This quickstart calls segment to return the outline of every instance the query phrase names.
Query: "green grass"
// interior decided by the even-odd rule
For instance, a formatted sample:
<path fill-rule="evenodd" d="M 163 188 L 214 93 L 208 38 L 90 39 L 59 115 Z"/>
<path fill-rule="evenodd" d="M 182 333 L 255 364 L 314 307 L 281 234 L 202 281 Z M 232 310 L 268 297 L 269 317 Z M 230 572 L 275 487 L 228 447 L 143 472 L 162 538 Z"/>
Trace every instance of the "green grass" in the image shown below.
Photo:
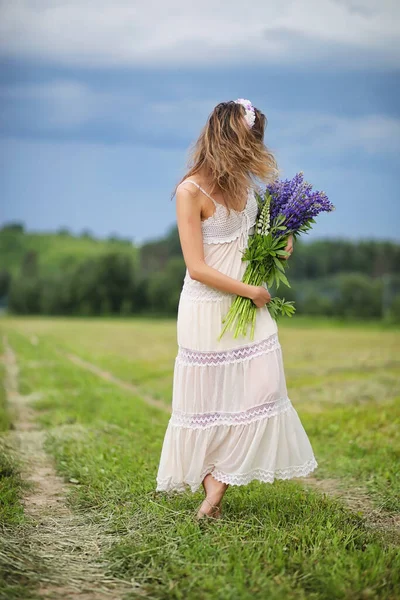
<path fill-rule="evenodd" d="M 20 501 L 23 485 L 20 477 L 18 465 L 10 450 L 9 446 L 5 437 L 0 437 L 0 528 L 9 525 L 20 525 L 24 520 L 22 507 Z M 3 362 L 0 365 L 0 432 L 7 432 L 11 427 L 11 417 L 6 395 L 5 382 L 5 366 Z M 0 350 L 3 351 L 3 345 L 0 338 Z"/>
<path fill-rule="evenodd" d="M 369 492 L 372 500 L 377 507 L 396 512 L 400 512 L 400 404 L 398 398 L 392 402 L 388 402 L 377 412 L 375 403 L 368 403 L 358 406 L 338 407 L 324 411 L 315 418 L 305 416 L 303 421 L 309 435 L 313 442 L 314 450 L 320 459 L 317 478 L 336 477 L 347 480 L 350 486 L 364 486 Z"/>
<path fill-rule="evenodd" d="M 5 367 L 3 363 L 0 363 L 0 382 L 1 380 L 0 389 L 0 433 L 9 430 L 11 426 L 11 417 L 9 409 L 7 405 L 5 386 L 4 387 L 5 377 Z"/>
<path fill-rule="evenodd" d="M 399 510 L 400 462 L 400 381 L 398 374 L 400 367 L 400 337 L 398 332 L 374 327 L 331 327 L 330 321 L 313 329 L 308 321 L 308 328 L 301 327 L 290 329 L 287 325 L 280 330 L 289 394 L 310 436 L 319 464 L 315 477 L 340 477 L 355 485 L 366 485 L 376 506 L 392 510 Z M 74 390 L 75 382 L 83 377 L 82 370 L 67 366 L 56 373 L 50 365 L 55 356 L 54 348 L 71 352 L 138 386 L 138 392 L 160 398 L 168 405 L 172 396 L 172 368 L 177 349 L 175 323 L 172 319 L 157 321 L 141 319 L 108 320 L 94 319 L 63 319 L 6 319 L 3 324 L 39 344 L 29 344 L 25 351 L 28 361 L 33 361 L 28 382 L 23 369 L 21 384 L 27 394 L 39 389 L 44 379 L 49 391 L 39 407 L 52 406 L 59 387 L 63 388 L 65 409 L 69 411 L 69 419 L 75 419 L 76 401 L 69 391 Z M 103 381 L 95 378 L 86 395 L 98 402 L 103 392 Z M 44 360 L 44 369 L 37 371 L 34 360 Z"/>
<path fill-rule="evenodd" d="M 268 485 L 255 482 L 243 487 L 231 487 L 224 502 L 225 520 L 200 529 L 192 517 L 201 499 L 201 492 L 168 495 L 155 492 L 155 478 L 168 414 L 144 404 L 139 394 L 144 391 L 157 395 L 159 382 L 166 376 L 166 365 L 176 353 L 174 322 L 163 321 L 35 320 L 4 320 L 3 325 L 18 356 L 24 393 L 39 392 L 43 395 L 35 403 L 40 423 L 48 429 L 47 450 L 55 456 L 57 467 L 65 479 L 77 482 L 70 490 L 69 501 L 74 510 L 84 511 L 95 521 L 119 535 L 119 540 L 106 555 L 109 574 L 135 581 L 150 599 L 288 599 L 301 600 L 397 598 L 400 587 L 400 557 L 392 537 L 371 529 L 362 515 L 351 512 L 340 502 L 291 480 Z M 283 328 L 281 334 L 289 387 L 320 464 L 316 477 L 337 477 L 347 484 L 364 485 L 375 504 L 398 511 L 399 406 L 393 361 L 398 341 L 392 333 L 372 329 L 339 329 L 326 326 L 324 330 Z M 138 385 L 139 395 L 133 395 L 72 364 L 55 349 L 67 349 Z M 138 377 L 142 365 L 147 364 L 154 377 Z M 335 397 L 335 380 L 342 393 Z M 135 364 L 129 378 L 129 361 Z"/>
<path fill-rule="evenodd" d="M 31 550 L 30 537 L 29 533 L 31 525 L 29 521 L 25 516 L 21 501 L 24 492 L 27 488 L 21 477 L 19 463 L 12 449 L 0 437 L 0 600 L 39 600 L 38 589 L 39 582 L 44 573 L 43 566 Z"/>
<path fill-rule="evenodd" d="M 0 528 L 6 526 L 13 525 L 13 526 L 22 524 L 25 522 L 23 510 L 20 500 L 24 485 L 21 479 L 17 461 L 10 450 L 4 442 L 0 440 Z"/>

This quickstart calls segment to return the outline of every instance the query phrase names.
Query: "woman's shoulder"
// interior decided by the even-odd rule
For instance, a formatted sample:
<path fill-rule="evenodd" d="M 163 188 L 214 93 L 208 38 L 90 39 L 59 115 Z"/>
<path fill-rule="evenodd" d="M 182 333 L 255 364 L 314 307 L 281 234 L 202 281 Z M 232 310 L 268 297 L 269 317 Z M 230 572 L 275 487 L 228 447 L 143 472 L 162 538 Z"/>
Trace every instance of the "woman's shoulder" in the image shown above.
<path fill-rule="evenodd" d="M 182 189 L 189 189 L 200 190 L 200 186 L 198 182 L 191 178 L 187 178 L 179 183 L 177 186 L 177 190 L 184 186 L 186 186 Z"/>
<path fill-rule="evenodd" d="M 175 191 L 176 201 L 176 208 L 178 214 L 194 216 L 201 213 L 202 209 L 202 195 L 199 189 L 187 181 L 183 181 L 178 184 Z"/>

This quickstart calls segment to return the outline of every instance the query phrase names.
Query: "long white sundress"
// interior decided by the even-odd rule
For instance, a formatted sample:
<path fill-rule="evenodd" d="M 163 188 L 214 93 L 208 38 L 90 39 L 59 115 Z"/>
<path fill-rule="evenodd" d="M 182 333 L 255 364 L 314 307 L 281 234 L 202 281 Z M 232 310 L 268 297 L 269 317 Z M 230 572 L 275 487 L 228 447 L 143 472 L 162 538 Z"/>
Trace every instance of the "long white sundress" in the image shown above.
<path fill-rule="evenodd" d="M 278 338 L 276 321 L 270 315 L 267 306 L 257 309 L 254 340 L 242 337 L 234 338 L 232 332 L 226 332 L 218 342 L 223 319 L 236 295 L 220 291 L 191 278 L 186 270 L 178 306 L 177 329 L 178 352 L 175 361 L 173 382 L 172 412 L 165 434 L 158 470 L 156 491 L 184 491 L 189 487 L 193 493 L 199 488 L 204 477 L 210 472 L 217 480 L 233 485 L 244 485 L 254 480 L 271 483 L 276 479 L 288 479 L 307 475 L 318 466 L 310 442 L 287 392 L 281 347 Z M 258 208 L 253 189 L 249 189 L 247 204 L 243 211 L 232 211 L 229 216 L 225 206 L 217 202 L 194 181 L 185 180 L 195 185 L 212 200 L 215 206 L 215 213 L 201 223 L 206 264 L 240 281 L 248 263 L 241 260 L 249 236 L 254 230 Z"/>

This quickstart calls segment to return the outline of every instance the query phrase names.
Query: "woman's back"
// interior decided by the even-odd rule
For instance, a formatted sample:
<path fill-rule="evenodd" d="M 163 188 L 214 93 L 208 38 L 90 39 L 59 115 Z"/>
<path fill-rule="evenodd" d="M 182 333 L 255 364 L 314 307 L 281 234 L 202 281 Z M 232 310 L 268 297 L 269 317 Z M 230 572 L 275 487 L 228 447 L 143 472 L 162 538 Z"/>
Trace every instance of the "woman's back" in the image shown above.
<path fill-rule="evenodd" d="M 214 213 L 201 222 L 205 260 L 207 264 L 236 279 L 240 279 L 245 269 L 245 264 L 242 260 L 242 253 L 247 246 L 248 238 L 253 232 L 258 210 L 257 202 L 253 190 L 249 189 L 245 208 L 241 211 L 236 211 L 231 208 L 229 213 L 227 208 L 213 198 L 198 184 L 192 180 L 186 180 L 179 185 L 193 184 L 207 196 L 213 203 L 215 207 Z M 198 281 L 191 279 L 187 268 L 181 296 L 194 301 L 209 300 L 216 300 L 226 298 L 232 298 L 232 294 L 209 287 Z"/>
<path fill-rule="evenodd" d="M 203 240 L 204 244 L 215 244 L 226 243 L 236 240 L 241 234 L 245 238 L 243 248 L 247 246 L 247 235 L 251 227 L 255 224 L 257 215 L 258 207 L 253 189 L 248 190 L 246 205 L 242 211 L 237 211 L 233 209 L 228 210 L 225 206 L 215 200 L 198 184 L 192 180 L 186 180 L 179 185 L 193 184 L 207 196 L 212 201 L 215 206 L 215 211 L 211 216 L 202 221 L 202 226 Z"/>

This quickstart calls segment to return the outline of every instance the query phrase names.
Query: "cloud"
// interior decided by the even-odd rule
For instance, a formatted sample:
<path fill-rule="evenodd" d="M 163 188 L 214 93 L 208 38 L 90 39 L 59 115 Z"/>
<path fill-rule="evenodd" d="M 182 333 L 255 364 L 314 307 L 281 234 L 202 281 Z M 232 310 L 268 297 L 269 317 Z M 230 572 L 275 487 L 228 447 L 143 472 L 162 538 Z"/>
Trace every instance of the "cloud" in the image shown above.
<path fill-rule="evenodd" d="M 378 14 L 383 10 L 391 10 L 394 12 L 398 4 L 396 0 L 387 1 L 381 4 L 377 3 L 376 0 L 333 0 L 336 4 L 344 6 L 349 12 L 351 12 L 369 17 Z"/>
<path fill-rule="evenodd" d="M 46 130 L 77 127 L 85 123 L 93 115 L 93 111 L 98 107 L 99 99 L 84 85 L 74 80 L 54 80 L 56 81 L 40 84 L 15 85 L 0 87 L 0 97 L 5 113 L 5 120 L 7 120 L 7 108 L 15 109 L 17 103 L 28 103 L 33 108 L 34 118 L 30 117 L 40 127 L 44 126 Z"/>
<path fill-rule="evenodd" d="M 278 133 L 280 151 L 301 156 L 327 156 L 340 155 L 349 151 L 360 153 L 367 157 L 392 154 L 397 157 L 400 153 L 400 119 L 380 114 L 376 114 L 352 116 L 340 116 L 333 114 L 321 113 L 309 113 L 302 111 L 270 111 L 270 119 L 274 128 Z"/>
<path fill-rule="evenodd" d="M 34 137 L 44 139 L 60 139 L 104 143 L 119 143 L 168 148 L 186 148 L 195 140 L 213 107 L 221 100 L 210 92 L 199 98 L 157 99 L 133 89 L 127 91 L 96 89 L 74 79 L 56 79 L 43 84 L 11 85 L 0 87 L 0 100 L 3 106 L 3 128 L 11 137 L 18 132 L 23 137 Z M 283 152 L 291 155 L 340 156 L 347 152 L 356 151 L 366 156 L 400 154 L 400 119 L 379 112 L 354 116 L 341 116 L 328 111 L 306 110 L 281 110 L 271 109 L 266 112 L 268 119 L 265 141 L 275 143 L 279 153 Z"/>
<path fill-rule="evenodd" d="M 217 99 L 196 99 L 189 101 L 182 99 L 173 102 L 154 98 L 134 89 L 124 90 L 113 90 L 95 89 L 79 81 L 72 79 L 56 79 L 40 84 L 11 84 L 0 87 L 0 103 L 2 107 L 1 124 L 4 135 L 50 139 L 78 140 L 102 143 L 129 143 L 138 145 L 166 147 L 185 147 L 213 107 L 217 103 Z"/>
<path fill-rule="evenodd" d="M 290 67 L 317 65 L 327 68 L 397 68 L 400 49 L 400 8 L 394 0 L 382 0 L 378 3 L 371 0 L 305 0 L 301 2 L 264 0 L 255 0 L 248 6 L 241 0 L 215 2 L 208 0 L 195 4 L 174 0 L 164 3 L 154 0 L 140 3 L 129 0 L 96 0 L 96 4 L 89 0 L 22 0 L 15 2 L 10 1 L 1 6 L 0 35 L 0 52 L 5 57 L 33 58 L 55 63 L 88 66 L 187 66 L 256 65 L 286 65 Z"/>

